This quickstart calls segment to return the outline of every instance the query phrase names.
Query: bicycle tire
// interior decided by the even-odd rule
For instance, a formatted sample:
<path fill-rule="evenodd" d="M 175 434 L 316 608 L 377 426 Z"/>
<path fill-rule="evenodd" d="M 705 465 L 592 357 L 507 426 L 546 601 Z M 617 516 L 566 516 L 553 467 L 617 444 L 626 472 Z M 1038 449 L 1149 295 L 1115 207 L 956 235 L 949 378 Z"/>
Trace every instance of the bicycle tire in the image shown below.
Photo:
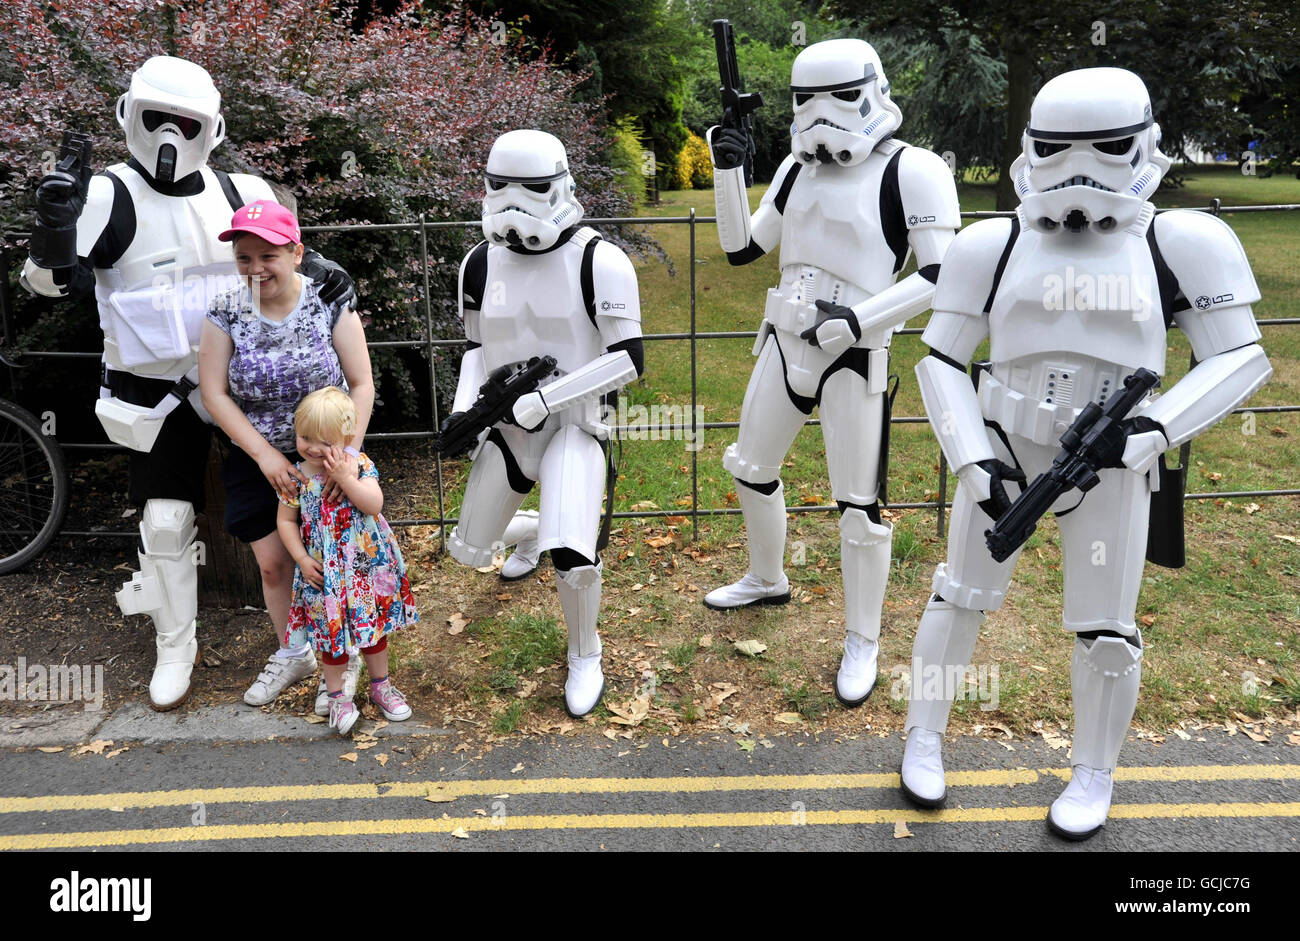
<path fill-rule="evenodd" d="M 18 570 L 39 556 L 47 547 L 62 526 L 69 504 L 69 484 L 63 453 L 54 436 L 43 433 L 40 423 L 31 413 L 7 400 L 0 399 L 0 575 Z"/>

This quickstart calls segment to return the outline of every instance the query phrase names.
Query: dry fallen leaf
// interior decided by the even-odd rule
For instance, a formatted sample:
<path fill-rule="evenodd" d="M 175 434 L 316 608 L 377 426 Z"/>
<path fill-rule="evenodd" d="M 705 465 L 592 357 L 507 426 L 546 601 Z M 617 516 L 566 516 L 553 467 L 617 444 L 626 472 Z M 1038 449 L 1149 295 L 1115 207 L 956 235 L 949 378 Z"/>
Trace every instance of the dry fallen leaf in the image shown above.
<path fill-rule="evenodd" d="M 523 763 L 519 762 L 512 768 L 510 773 L 514 774 L 523 771 L 525 767 Z"/>
<path fill-rule="evenodd" d="M 390 756 L 387 754 L 378 754 L 373 756 L 378 763 L 382 766 L 386 766 L 387 760 L 388 762 Z"/>
<path fill-rule="evenodd" d="M 424 799 L 427 802 L 437 803 L 454 802 L 457 796 L 449 794 L 442 790 L 437 788 L 431 788 L 428 794 Z"/>
<path fill-rule="evenodd" d="M 355 763 L 358 756 L 354 751 L 350 753 L 346 753 L 339 756 L 341 760 L 344 760 Z"/>
<path fill-rule="evenodd" d="M 1300 746 L 1300 733 L 1293 732 L 1288 734 L 1288 740 L 1287 738 L 1288 744 Z"/>
<path fill-rule="evenodd" d="M 1154 615 L 1143 615 L 1139 620 L 1142 625 L 1149 627 L 1155 623 L 1156 619 Z"/>
<path fill-rule="evenodd" d="M 1267 736 L 1258 733 L 1250 729 L 1246 728 L 1242 730 L 1252 741 L 1259 743 L 1263 743 L 1269 740 Z"/>
<path fill-rule="evenodd" d="M 49 754 L 62 752 L 65 748 L 62 746 L 43 746 L 38 748 L 39 751 Z"/>
<path fill-rule="evenodd" d="M 660 536 L 656 537 L 647 537 L 644 542 L 652 548 L 663 548 L 671 545 L 675 542 L 671 536 Z"/>
<path fill-rule="evenodd" d="M 79 747 L 75 753 L 78 755 L 89 753 L 102 755 L 106 747 L 114 744 L 112 740 L 95 740 L 89 744 Z"/>
<path fill-rule="evenodd" d="M 705 648 L 711 647 L 713 642 L 713 638 L 711 634 L 701 635 L 698 641 L 698 647 Z"/>
<path fill-rule="evenodd" d="M 325 717 L 321 717 L 313 714 L 305 717 L 305 721 L 311 724 L 324 724 L 329 720 Z"/>
<path fill-rule="evenodd" d="M 748 656 L 755 656 L 767 650 L 767 645 L 757 640 L 751 639 L 740 641 L 733 642 L 733 645 L 737 651 Z"/>
<path fill-rule="evenodd" d="M 448 634 L 453 635 L 460 634 L 471 621 L 465 618 L 462 612 L 456 612 L 447 618 L 448 628 Z"/>
<path fill-rule="evenodd" d="M 631 508 L 632 510 L 637 511 L 654 510 L 660 507 L 652 501 L 645 500 L 635 503 Z"/>
<path fill-rule="evenodd" d="M 467 839 L 470 837 L 463 827 L 457 827 L 452 833 L 452 837 L 460 839 Z"/>
<path fill-rule="evenodd" d="M 913 836 L 903 820 L 899 820 L 895 822 L 893 837 L 897 839 L 909 838 Z"/>
<path fill-rule="evenodd" d="M 105 754 L 106 759 L 110 759 L 128 750 L 129 746 L 124 746 L 117 749 L 110 751 Z"/>
<path fill-rule="evenodd" d="M 774 717 L 775 721 L 787 724 L 799 724 L 802 720 L 798 712 L 784 712 L 778 714 Z"/>

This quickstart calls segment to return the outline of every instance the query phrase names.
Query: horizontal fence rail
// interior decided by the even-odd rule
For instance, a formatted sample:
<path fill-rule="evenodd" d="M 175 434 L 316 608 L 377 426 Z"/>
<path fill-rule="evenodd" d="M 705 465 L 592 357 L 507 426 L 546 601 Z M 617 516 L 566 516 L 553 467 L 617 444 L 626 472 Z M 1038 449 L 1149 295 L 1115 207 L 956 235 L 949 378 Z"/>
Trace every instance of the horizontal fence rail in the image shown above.
<path fill-rule="evenodd" d="M 403 231 L 418 233 L 423 287 L 424 337 L 366 342 L 369 349 L 425 349 L 429 367 L 431 428 L 406 431 L 367 433 L 367 441 L 432 440 L 440 424 L 437 399 L 437 367 L 433 350 L 465 346 L 465 339 L 436 337 L 434 333 L 427 238 L 429 230 L 479 228 L 480 220 L 430 221 L 422 216 L 417 222 L 304 226 L 304 233 Z M 585 219 L 582 224 L 598 227 L 620 226 L 689 225 L 690 320 L 689 331 L 644 334 L 646 342 L 690 341 L 690 430 L 694 441 L 700 431 L 739 428 L 739 421 L 698 422 L 697 341 L 722 339 L 753 340 L 758 331 L 701 331 L 697 330 L 696 251 L 697 228 L 702 224 L 716 224 L 716 216 L 698 216 L 693 209 L 686 216 L 613 217 Z M 691 508 L 613 512 L 614 519 L 648 519 L 690 515 L 693 541 L 698 530 L 699 518 L 742 514 L 741 508 L 699 506 L 698 450 L 691 450 Z M 446 513 L 442 455 L 436 455 L 437 517 L 389 520 L 393 526 L 438 526 L 441 545 L 445 548 L 446 527 L 459 521 Z M 952 506 L 947 497 L 948 467 L 940 450 L 936 500 L 887 504 L 890 509 L 934 509 L 938 535 L 943 536 L 945 511 Z M 1298 211 L 1300 204 L 1223 206 L 1217 198 L 1207 207 L 1179 207 L 1215 214 Z M 100 351 L 4 350 L 9 358 L 101 360 Z M 1183 499 L 1262 498 L 1300 495 L 1300 489 L 1186 493 Z M 8 282 L 0 286 L 0 340 L 12 337 Z M 612 436 L 621 441 L 635 441 L 631 433 L 665 430 L 663 425 L 610 425 Z M 65 529 L 60 536 L 138 539 L 137 531 L 80 531 Z M 127 450 L 109 441 L 93 442 L 59 442 L 64 449 L 111 452 Z M 1231 414 L 1300 412 L 1300 405 L 1240 407 Z M 810 506 L 786 506 L 788 514 L 837 511 L 834 502 Z M 968 220 L 1015 216 L 1011 211 L 965 211 L 960 215 Z M 1269 318 L 1256 320 L 1261 327 L 1300 325 L 1300 318 Z M 896 416 L 890 424 L 927 424 L 926 416 Z M 1180 449 L 1180 467 L 1189 467 L 1190 443 Z M 921 335 L 921 327 L 898 330 L 897 335 Z M 6 233 L 13 240 L 26 239 L 29 233 Z M 8 256 L 0 253 L 0 262 L 8 272 Z M 804 425 L 819 426 L 819 419 L 809 419 Z M 668 426 L 673 430 L 686 431 L 685 420 L 681 426 Z"/>

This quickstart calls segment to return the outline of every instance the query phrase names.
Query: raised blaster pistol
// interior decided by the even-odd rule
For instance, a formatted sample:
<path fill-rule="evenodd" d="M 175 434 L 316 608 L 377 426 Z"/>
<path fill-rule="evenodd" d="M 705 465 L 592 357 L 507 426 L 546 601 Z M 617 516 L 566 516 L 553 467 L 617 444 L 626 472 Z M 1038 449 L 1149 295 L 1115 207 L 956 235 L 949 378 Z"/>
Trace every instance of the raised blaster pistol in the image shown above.
<path fill-rule="evenodd" d="M 1037 523 L 1063 493 L 1074 487 L 1085 493 L 1100 483 L 1098 470 L 1113 465 L 1121 453 L 1127 436 L 1122 424 L 1129 412 L 1161 381 L 1154 372 L 1140 367 L 1135 373 L 1125 378 L 1123 390 L 1108 399 L 1104 407 L 1096 402 L 1090 402 L 1060 438 L 1062 448 L 1049 470 L 1039 475 L 997 520 L 993 528 L 985 531 L 986 543 L 993 558 L 999 562 L 1005 561 L 1021 547 L 1035 530 Z"/>
<path fill-rule="evenodd" d="M 722 127 L 741 130 L 745 135 L 747 143 L 746 156 L 743 166 L 746 188 L 753 183 L 753 158 L 756 151 L 752 113 L 764 103 L 761 93 L 743 93 L 737 62 L 733 28 L 728 19 L 719 19 L 712 22 L 721 85 L 720 90 L 723 112 Z"/>

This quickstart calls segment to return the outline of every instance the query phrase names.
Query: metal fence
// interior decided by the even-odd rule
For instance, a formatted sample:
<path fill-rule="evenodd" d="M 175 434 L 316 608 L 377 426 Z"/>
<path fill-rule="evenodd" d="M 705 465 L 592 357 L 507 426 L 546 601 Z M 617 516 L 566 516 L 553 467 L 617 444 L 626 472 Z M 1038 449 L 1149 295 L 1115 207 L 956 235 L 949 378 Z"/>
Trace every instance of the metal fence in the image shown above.
<path fill-rule="evenodd" d="M 424 337 L 368 342 L 370 349 L 422 348 L 429 365 L 429 403 L 433 427 L 414 431 L 369 433 L 366 440 L 431 439 L 440 425 L 434 348 L 464 346 L 465 340 L 435 337 L 432 299 L 430 295 L 428 237 L 429 230 L 480 227 L 480 221 L 430 221 L 422 216 L 417 222 L 304 227 L 303 232 L 417 231 L 423 284 Z M 690 428 L 694 442 L 702 430 L 739 428 L 739 421 L 697 422 L 698 407 L 697 364 L 697 341 L 719 339 L 754 340 L 757 331 L 701 331 L 697 330 L 696 256 L 698 226 L 716 224 L 715 216 L 698 216 L 693 209 L 685 216 L 596 218 L 583 221 L 592 227 L 678 225 L 689 225 L 689 278 L 690 314 L 688 331 L 645 334 L 645 342 L 687 340 L 690 344 Z M 614 518 L 645 518 L 690 515 L 694 540 L 701 516 L 741 514 L 739 507 L 700 507 L 698 449 L 691 451 L 691 509 L 615 512 Z M 948 467 L 940 450 L 936 500 L 888 504 L 893 509 L 934 509 L 938 535 L 943 536 L 945 511 L 951 504 L 947 497 Z M 438 525 L 443 546 L 447 527 L 459 518 L 446 515 L 443 460 L 436 457 L 437 517 L 390 520 L 392 526 Z M 1214 214 L 1298 211 L 1300 204 L 1222 206 L 1217 198 L 1207 207 L 1189 207 Z M 1244 497 L 1259 498 L 1300 495 L 1300 489 L 1186 493 L 1185 500 Z M 21 358 L 100 360 L 101 352 L 23 351 Z M 12 337 L 8 280 L 0 288 L 0 323 L 4 337 Z M 112 451 L 124 449 L 108 442 L 59 442 L 66 449 Z M 1232 414 L 1297 412 L 1300 405 L 1241 407 Z M 62 535 L 137 538 L 136 531 L 63 531 Z M 1300 324 L 1300 318 L 1257 319 L 1261 328 Z M 792 513 L 836 511 L 834 504 L 786 507 Z M 999 211 L 971 211 L 961 213 L 963 218 L 978 219 L 1014 215 Z M 612 425 L 612 434 L 625 440 L 629 431 L 647 430 L 642 426 Z M 928 423 L 926 416 L 893 416 L 892 424 Z M 1190 442 L 1181 446 L 1179 465 L 1187 468 L 1190 456 Z M 909 328 L 898 331 L 901 335 L 920 335 L 922 328 Z M 0 263 L 7 272 L 9 260 L 0 253 Z M 806 425 L 819 425 L 818 419 L 808 419 Z"/>

